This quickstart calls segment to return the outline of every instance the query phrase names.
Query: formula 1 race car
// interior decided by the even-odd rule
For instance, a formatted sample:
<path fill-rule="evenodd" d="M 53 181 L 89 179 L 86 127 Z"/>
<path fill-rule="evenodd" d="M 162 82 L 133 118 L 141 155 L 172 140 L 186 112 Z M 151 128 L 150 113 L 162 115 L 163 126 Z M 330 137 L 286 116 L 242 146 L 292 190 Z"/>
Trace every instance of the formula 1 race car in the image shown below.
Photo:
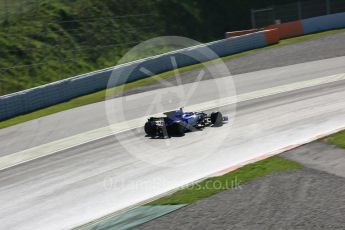
<path fill-rule="evenodd" d="M 212 125 L 216 127 L 221 126 L 224 122 L 228 121 L 228 117 L 224 116 L 219 112 L 214 112 L 209 115 L 205 113 L 201 112 L 184 112 L 182 108 L 178 109 L 180 110 L 163 113 L 167 117 L 153 117 L 149 118 L 144 127 L 145 133 L 149 136 L 153 138 L 158 137 L 168 138 L 172 136 L 183 136 L 186 132 L 190 131 L 199 130 L 205 127 Z"/>

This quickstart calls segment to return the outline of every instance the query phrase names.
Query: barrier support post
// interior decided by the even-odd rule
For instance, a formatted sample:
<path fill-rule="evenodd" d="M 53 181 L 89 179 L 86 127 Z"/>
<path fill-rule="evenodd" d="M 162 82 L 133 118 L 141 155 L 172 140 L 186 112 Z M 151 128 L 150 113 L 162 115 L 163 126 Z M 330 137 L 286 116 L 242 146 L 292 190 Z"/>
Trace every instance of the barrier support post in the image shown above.
<path fill-rule="evenodd" d="M 298 1 L 297 4 L 298 12 L 298 16 L 299 20 L 302 20 L 302 8 L 301 1 Z"/>
<path fill-rule="evenodd" d="M 331 0 L 325 0 L 326 2 L 326 14 L 331 14 L 330 1 Z"/>
<path fill-rule="evenodd" d="M 256 27 L 255 17 L 255 13 L 253 9 L 251 9 L 251 15 L 252 29 L 255 29 Z"/>

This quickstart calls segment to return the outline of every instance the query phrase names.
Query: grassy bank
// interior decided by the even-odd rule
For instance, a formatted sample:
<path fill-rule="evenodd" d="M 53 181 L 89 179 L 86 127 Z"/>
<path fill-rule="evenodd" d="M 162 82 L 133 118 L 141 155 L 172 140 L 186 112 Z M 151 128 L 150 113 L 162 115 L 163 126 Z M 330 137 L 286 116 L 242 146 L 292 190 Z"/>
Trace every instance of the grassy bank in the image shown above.
<path fill-rule="evenodd" d="M 209 178 L 201 182 L 181 190 L 171 195 L 157 200 L 147 205 L 162 205 L 185 204 L 189 204 L 216 194 L 226 190 L 233 189 L 240 190 L 242 185 L 255 179 L 261 177 L 274 173 L 287 171 L 290 170 L 296 170 L 302 168 L 303 166 L 295 162 L 282 158 L 278 156 L 275 156 L 270 158 L 251 164 L 245 166 L 241 168 L 229 173 L 222 176 Z"/>
<path fill-rule="evenodd" d="M 330 136 L 325 138 L 324 141 L 328 142 L 329 143 L 337 146 L 341 148 L 345 148 L 345 131 L 342 131 L 335 134 L 331 135 Z"/>
<path fill-rule="evenodd" d="M 223 37 L 224 32 L 245 29 L 250 27 L 250 9 L 254 7 L 260 8 L 275 3 L 295 0 L 250 0 L 234 1 L 220 0 L 215 2 L 195 0 L 184 1 L 170 0 L 104 0 L 100 1 L 84 0 L 0 0 L 0 96 L 81 74 L 115 65 L 130 48 L 143 41 L 160 36 L 173 35 L 187 37 L 202 42 L 212 41 Z"/>
<path fill-rule="evenodd" d="M 34 112 L 19 116 L 0 122 L 0 129 L 3 128 L 18 124 L 45 116 L 55 113 L 85 105 L 102 101 L 106 100 L 105 99 L 106 89 L 98 92 L 84 96 L 79 97 L 66 102 L 42 109 Z M 185 67 L 178 69 L 179 72 L 182 73 L 201 68 L 206 65 L 209 65 L 218 61 L 222 60 L 224 61 L 240 57 L 246 55 L 264 50 L 288 45 L 309 40 L 330 35 L 338 33 L 345 31 L 345 29 L 338 30 L 334 30 L 293 38 L 283 40 L 278 44 L 258 49 L 247 51 L 240 53 L 223 57 L 218 60 L 210 61 L 200 64 L 193 65 Z M 153 77 L 148 78 L 134 82 L 128 84 L 123 87 L 122 86 L 116 87 L 110 90 L 114 94 L 133 89 L 156 82 L 155 78 L 166 78 L 170 77 L 174 75 L 175 71 L 168 71 L 170 72 L 163 73 Z"/>

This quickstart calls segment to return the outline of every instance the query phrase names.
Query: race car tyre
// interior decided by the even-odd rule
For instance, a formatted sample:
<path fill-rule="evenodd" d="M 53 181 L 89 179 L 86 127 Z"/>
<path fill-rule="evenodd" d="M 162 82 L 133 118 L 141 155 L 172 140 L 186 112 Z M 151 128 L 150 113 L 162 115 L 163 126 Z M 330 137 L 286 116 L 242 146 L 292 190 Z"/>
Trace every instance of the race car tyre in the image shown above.
<path fill-rule="evenodd" d="M 171 135 L 180 136 L 184 136 L 185 134 L 185 130 L 183 125 L 179 123 L 176 123 L 172 124 L 170 129 Z"/>
<path fill-rule="evenodd" d="M 150 136 L 155 136 L 156 134 L 156 132 L 152 124 L 150 123 L 152 122 L 146 122 L 144 128 L 146 134 Z"/>
<path fill-rule="evenodd" d="M 215 112 L 211 114 L 211 123 L 215 126 L 221 126 L 223 123 L 223 117 L 221 113 L 219 112 Z"/>

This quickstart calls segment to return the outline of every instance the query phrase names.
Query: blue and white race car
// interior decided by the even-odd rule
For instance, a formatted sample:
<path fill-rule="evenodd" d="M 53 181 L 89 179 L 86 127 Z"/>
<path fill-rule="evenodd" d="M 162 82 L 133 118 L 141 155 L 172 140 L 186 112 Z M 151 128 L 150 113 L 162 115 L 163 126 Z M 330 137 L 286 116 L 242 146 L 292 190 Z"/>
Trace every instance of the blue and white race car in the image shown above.
<path fill-rule="evenodd" d="M 219 112 L 214 112 L 209 115 L 205 113 L 201 112 L 184 112 L 182 108 L 178 110 L 164 113 L 165 117 L 153 117 L 149 118 L 144 127 L 145 131 L 147 135 L 153 138 L 160 137 L 167 138 L 173 136 L 183 136 L 186 132 L 190 131 L 199 130 L 203 128 L 211 125 L 216 127 L 221 126 L 224 122 L 228 121 L 228 117 L 224 116 Z"/>

